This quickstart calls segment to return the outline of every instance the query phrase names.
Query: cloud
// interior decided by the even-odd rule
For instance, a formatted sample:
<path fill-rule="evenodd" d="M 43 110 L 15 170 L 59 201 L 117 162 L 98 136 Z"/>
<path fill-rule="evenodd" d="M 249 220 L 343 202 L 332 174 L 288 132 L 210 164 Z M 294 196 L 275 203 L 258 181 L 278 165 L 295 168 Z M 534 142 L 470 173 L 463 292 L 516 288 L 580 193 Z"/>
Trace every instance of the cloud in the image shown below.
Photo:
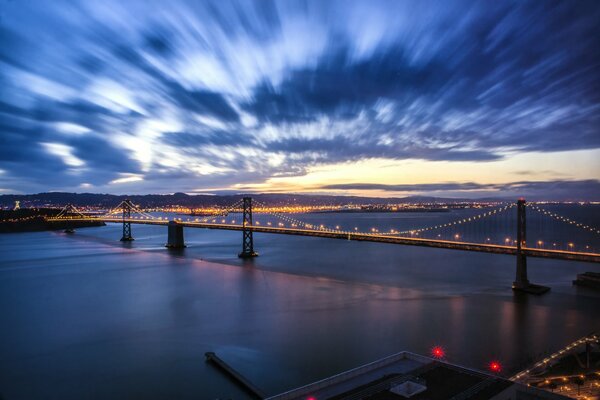
<path fill-rule="evenodd" d="M 429 184 L 380 184 L 362 183 L 334 184 L 319 186 L 317 189 L 341 191 L 378 191 L 436 195 L 450 194 L 454 196 L 458 194 L 468 198 L 472 196 L 479 197 L 489 196 L 494 197 L 513 197 L 523 196 L 534 199 L 586 200 L 596 200 L 600 198 L 600 180 L 557 180 L 555 181 L 519 181 L 507 183 L 496 183 L 452 182 Z"/>
<path fill-rule="evenodd" d="M 169 178 L 183 190 L 207 186 L 259 184 L 275 177 L 303 175 L 313 167 L 371 159 L 439 161 L 477 163 L 508 159 L 527 152 L 549 153 L 600 148 L 600 76 L 597 72 L 600 58 L 595 39 L 600 36 L 600 8 L 595 1 L 543 3 L 531 1 L 497 3 L 456 1 L 451 3 L 379 1 L 238 2 L 202 3 L 179 0 L 168 3 L 125 2 L 65 2 L 58 0 L 49 6 L 41 2 L 12 2 L 4 6 L 0 37 L 0 154 L 0 186 L 40 192 L 48 187 L 74 191 L 84 183 L 100 189 L 123 176 L 144 176 L 143 181 L 126 182 L 132 190 L 161 190 Z M 587 168 L 566 176 L 595 179 L 595 168 Z M 78 126 L 77 136 L 59 127 Z M 557 186 L 526 189 L 557 192 Z M 82 164 L 75 166 L 65 149 Z"/>
<path fill-rule="evenodd" d="M 375 140 L 363 139 L 359 136 L 356 141 L 340 136 L 336 136 L 330 139 L 314 138 L 289 138 L 266 143 L 264 148 L 290 154 L 306 154 L 308 158 L 313 158 L 321 162 L 327 161 L 331 163 L 366 158 L 411 159 L 438 160 L 467 161 L 488 161 L 500 159 L 501 155 L 482 150 L 441 149 L 408 142 L 379 143 Z"/>
<path fill-rule="evenodd" d="M 464 191 L 488 189 L 495 189 L 497 185 L 489 185 L 470 182 L 465 183 L 447 183 L 425 184 L 399 184 L 395 185 L 383 184 L 361 183 L 341 184 L 333 184 L 321 186 L 318 189 L 349 190 L 380 190 L 396 192 L 425 192 L 448 191 L 452 191 L 457 190 Z"/>
<path fill-rule="evenodd" d="M 254 139 L 251 137 L 240 135 L 239 133 L 219 130 L 210 130 L 206 132 L 191 133 L 193 132 L 167 132 L 163 134 L 163 141 L 174 146 L 192 149 L 205 145 L 224 146 L 252 146 L 256 144 Z"/>

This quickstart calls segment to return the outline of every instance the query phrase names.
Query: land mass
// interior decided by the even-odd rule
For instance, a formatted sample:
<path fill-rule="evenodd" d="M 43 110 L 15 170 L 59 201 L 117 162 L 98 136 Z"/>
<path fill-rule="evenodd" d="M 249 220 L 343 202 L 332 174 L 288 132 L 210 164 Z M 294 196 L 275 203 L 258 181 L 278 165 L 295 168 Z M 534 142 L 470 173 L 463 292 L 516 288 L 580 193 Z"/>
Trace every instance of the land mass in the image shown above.
<path fill-rule="evenodd" d="M 60 221 L 48 222 L 45 218 L 55 216 L 61 211 L 57 209 L 27 208 L 28 209 L 10 210 L 0 210 L 0 233 L 10 233 L 27 232 L 71 229 L 96 226 L 104 226 L 105 222 L 95 221 Z"/>
<path fill-rule="evenodd" d="M 212 206 L 228 206 L 239 200 L 242 195 L 191 195 L 183 193 L 165 194 L 130 195 L 121 195 L 86 193 L 49 192 L 34 194 L 18 195 L 12 194 L 0 195 L 0 207 L 12 208 L 18 200 L 22 207 L 59 207 L 68 204 L 84 207 L 114 207 L 123 200 L 129 199 L 136 204 L 144 208 L 177 206 L 193 208 Z M 260 194 L 250 194 L 255 200 L 271 206 L 300 206 L 351 205 L 416 204 L 458 204 L 472 201 L 467 199 L 444 198 L 421 196 L 383 198 L 375 197 L 341 196 L 303 194 Z M 491 199 L 478 199 L 477 202 L 494 201 L 500 201 L 501 199 Z"/>

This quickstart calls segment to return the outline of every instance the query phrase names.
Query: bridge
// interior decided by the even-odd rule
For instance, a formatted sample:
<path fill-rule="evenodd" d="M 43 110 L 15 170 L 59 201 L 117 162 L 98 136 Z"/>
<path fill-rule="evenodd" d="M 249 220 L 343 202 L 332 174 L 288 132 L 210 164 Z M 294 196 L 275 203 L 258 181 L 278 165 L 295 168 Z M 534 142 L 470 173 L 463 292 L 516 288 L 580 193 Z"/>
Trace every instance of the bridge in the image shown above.
<path fill-rule="evenodd" d="M 529 282 L 527 272 L 527 258 L 532 257 L 595 263 L 600 263 L 600 250 L 589 245 L 576 247 L 569 241 L 563 249 L 555 243 L 546 246 L 542 240 L 534 241 L 534 246 L 529 245 L 527 238 L 527 209 L 531 209 L 540 217 L 537 228 L 548 232 L 547 220 L 556 221 L 574 229 L 593 235 L 596 241 L 600 235 L 600 229 L 567 218 L 533 204 L 529 204 L 523 199 L 477 215 L 421 228 L 406 230 L 392 229 L 388 232 L 381 232 L 373 227 L 370 231 L 344 230 L 338 226 L 334 228 L 319 224 L 306 223 L 286 214 L 268 211 L 259 211 L 259 215 L 266 215 L 279 221 L 278 223 L 253 221 L 253 198 L 244 197 L 232 205 L 202 218 L 178 219 L 170 220 L 150 214 L 128 200 L 124 200 L 116 207 L 102 215 L 85 214 L 71 205 L 66 206 L 58 215 L 47 219 L 49 221 L 97 221 L 122 224 L 122 241 L 133 241 L 132 224 L 167 226 L 168 231 L 167 248 L 185 248 L 184 228 L 196 228 L 242 231 L 242 250 L 238 256 L 242 258 L 251 258 L 259 255 L 255 252 L 253 233 L 283 234 L 355 241 L 373 242 L 511 255 L 516 257 L 516 274 L 512 289 L 541 294 L 549 289 Z M 497 220 L 500 215 L 505 220 L 499 224 L 514 234 L 514 240 L 502 231 L 500 242 L 480 233 L 473 233 L 473 227 L 482 227 L 481 221 Z M 226 220 L 229 215 L 241 214 L 241 220 Z M 483 230 L 495 231 L 484 222 Z M 265 210 L 270 210 L 264 204 L 254 201 Z M 516 208 L 516 216 L 511 214 Z"/>

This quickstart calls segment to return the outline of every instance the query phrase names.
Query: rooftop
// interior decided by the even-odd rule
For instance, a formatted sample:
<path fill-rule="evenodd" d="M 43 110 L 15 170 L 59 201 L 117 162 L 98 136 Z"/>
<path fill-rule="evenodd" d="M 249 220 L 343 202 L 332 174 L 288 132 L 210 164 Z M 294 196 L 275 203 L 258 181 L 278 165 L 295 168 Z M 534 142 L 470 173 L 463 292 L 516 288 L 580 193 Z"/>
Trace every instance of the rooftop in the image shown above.
<path fill-rule="evenodd" d="M 501 377 L 463 367 L 409 352 L 401 352 L 396 354 L 310 384 L 269 398 L 267 400 L 282 400 L 307 399 L 322 400 L 360 399 L 385 400 L 389 399 L 434 400 L 462 399 L 476 400 L 495 399 L 500 400 L 517 399 L 567 399 L 565 397 L 510 381 Z"/>

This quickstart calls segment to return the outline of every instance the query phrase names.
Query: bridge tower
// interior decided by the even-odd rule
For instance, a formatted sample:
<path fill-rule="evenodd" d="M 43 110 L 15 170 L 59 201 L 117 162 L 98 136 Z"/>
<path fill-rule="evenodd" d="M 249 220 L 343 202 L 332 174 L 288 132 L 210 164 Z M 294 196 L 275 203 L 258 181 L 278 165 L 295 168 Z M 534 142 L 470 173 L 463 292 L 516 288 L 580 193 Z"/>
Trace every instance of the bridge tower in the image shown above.
<path fill-rule="evenodd" d="M 517 201 L 517 244 L 516 255 L 517 259 L 516 270 L 516 277 L 512 286 L 513 290 L 523 291 L 527 293 L 539 295 L 545 293 L 551 289 L 545 286 L 529 283 L 527 271 L 527 260 L 525 251 L 526 245 L 526 200 L 522 198 Z"/>
<path fill-rule="evenodd" d="M 526 256 L 523 252 L 523 247 L 526 247 L 526 201 L 522 198 L 517 201 L 517 250 L 516 255 L 517 259 L 516 272 L 516 277 L 512 288 L 518 289 L 522 289 L 526 288 L 530 285 L 527 274 L 527 261 Z"/>
<path fill-rule="evenodd" d="M 133 241 L 134 239 L 131 234 L 131 222 L 126 220 L 130 219 L 131 215 L 131 211 L 133 207 L 133 205 L 129 199 L 126 199 L 122 204 L 123 233 L 122 237 L 120 240 L 125 242 L 129 241 Z"/>
<path fill-rule="evenodd" d="M 254 251 L 253 246 L 253 231 L 245 228 L 252 227 L 252 197 L 243 197 L 243 221 L 242 223 L 243 227 L 242 248 L 242 252 L 237 255 L 241 258 L 251 258 L 259 255 Z"/>
<path fill-rule="evenodd" d="M 75 233 L 75 229 L 73 227 L 73 223 L 69 220 L 67 218 L 66 225 L 64 231 L 64 233 L 71 234 Z M 66 216 L 69 212 L 73 212 L 74 208 L 74 206 L 70 203 L 68 203 L 63 210 L 64 214 L 62 215 Z"/>

